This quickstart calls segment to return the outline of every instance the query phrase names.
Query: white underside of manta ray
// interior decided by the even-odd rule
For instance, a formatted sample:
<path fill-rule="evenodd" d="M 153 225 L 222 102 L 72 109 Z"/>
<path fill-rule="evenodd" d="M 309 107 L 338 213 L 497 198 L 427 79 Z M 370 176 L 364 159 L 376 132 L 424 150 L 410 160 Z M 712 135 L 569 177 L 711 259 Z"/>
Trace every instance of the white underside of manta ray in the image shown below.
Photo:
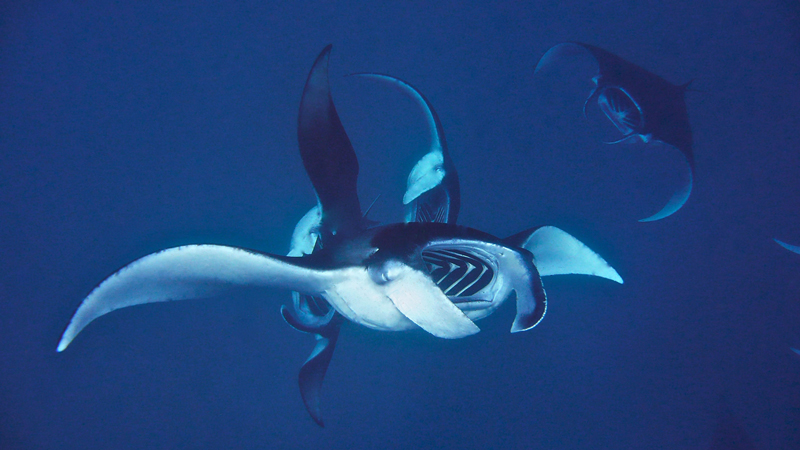
<path fill-rule="evenodd" d="M 568 274 L 592 275 L 622 283 L 621 277 L 608 263 L 578 240 L 556 227 L 538 227 L 504 239 L 470 228 L 454 225 L 459 206 L 458 183 L 435 112 L 424 98 L 406 83 L 388 76 L 369 74 L 392 82 L 419 99 L 435 130 L 433 146 L 412 171 L 404 201 L 407 207 L 407 223 L 370 227 L 362 216 L 355 189 L 358 163 L 331 100 L 327 75 L 328 47 L 319 55 L 305 84 L 298 123 L 298 135 L 301 156 L 318 198 L 318 205 L 302 218 L 293 233 L 289 257 L 221 245 L 188 245 L 159 251 L 132 262 L 100 283 L 81 303 L 58 344 L 58 352 L 64 351 L 81 331 L 96 318 L 118 309 L 149 303 L 214 297 L 244 286 L 282 289 L 295 292 L 294 315 L 283 315 L 295 328 L 317 334 L 318 345 L 300 372 L 301 393 L 311 416 L 321 425 L 318 394 L 338 333 L 337 313 L 349 321 L 381 332 L 421 329 L 437 337 L 452 339 L 467 337 L 480 331 L 474 321 L 487 317 L 511 297 L 516 299 L 517 314 L 511 329 L 512 333 L 532 329 L 546 314 L 546 298 L 540 276 Z M 308 299 L 319 299 L 323 310 L 314 311 Z"/>

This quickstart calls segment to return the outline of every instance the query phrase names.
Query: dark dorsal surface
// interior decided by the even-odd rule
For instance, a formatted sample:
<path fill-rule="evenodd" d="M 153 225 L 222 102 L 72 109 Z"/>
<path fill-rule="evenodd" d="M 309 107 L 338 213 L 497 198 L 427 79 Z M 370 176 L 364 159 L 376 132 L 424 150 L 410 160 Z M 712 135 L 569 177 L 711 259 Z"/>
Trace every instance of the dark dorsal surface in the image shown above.
<path fill-rule="evenodd" d="M 573 44 L 581 46 L 588 50 L 596 60 L 599 67 L 598 84 L 598 94 L 606 87 L 616 87 L 624 89 L 639 105 L 644 115 L 644 128 L 636 131 L 645 134 L 651 134 L 654 139 L 660 140 L 673 146 L 683 153 L 692 168 L 694 164 L 692 141 L 692 134 L 685 99 L 686 85 L 675 85 L 660 76 L 622 58 L 615 54 L 596 46 L 579 42 Z"/>
<path fill-rule="evenodd" d="M 318 56 L 308 76 L 301 102 L 298 120 L 298 136 L 299 148 L 305 169 L 313 185 L 321 205 L 322 217 L 320 236 L 324 243 L 326 235 L 343 232 L 350 233 L 361 227 L 362 214 L 357 192 L 357 182 L 359 167 L 353 147 L 341 123 L 331 96 L 328 75 L 328 62 L 331 48 L 330 44 Z"/>

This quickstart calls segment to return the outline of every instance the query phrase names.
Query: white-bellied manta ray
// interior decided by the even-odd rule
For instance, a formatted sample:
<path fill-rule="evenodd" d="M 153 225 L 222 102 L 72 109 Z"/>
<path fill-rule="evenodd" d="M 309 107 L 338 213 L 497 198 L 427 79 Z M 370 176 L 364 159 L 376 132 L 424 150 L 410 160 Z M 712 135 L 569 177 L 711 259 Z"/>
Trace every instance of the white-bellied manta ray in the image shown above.
<path fill-rule="evenodd" d="M 622 283 L 618 273 L 599 256 L 572 236 L 552 226 L 534 228 L 502 240 L 482 231 L 454 224 L 459 202 L 456 179 L 423 173 L 427 171 L 449 170 L 448 165 L 417 163 L 418 173 L 409 178 L 409 189 L 417 189 L 406 204 L 417 210 L 406 223 L 373 226 L 363 217 L 357 193 L 358 161 L 333 104 L 328 79 L 329 44 L 318 56 L 309 74 L 302 95 L 298 121 L 298 138 L 301 157 L 319 202 L 300 222 L 293 233 L 290 257 L 222 245 L 187 245 L 159 251 L 134 261 L 98 284 L 81 303 L 56 348 L 63 352 L 81 330 L 98 317 L 123 307 L 158 302 L 217 296 L 237 286 L 277 287 L 295 292 L 292 311 L 282 307 L 283 316 L 294 328 L 317 335 L 318 343 L 301 370 L 299 381 L 303 400 L 311 417 L 322 427 L 318 393 L 344 319 L 380 331 L 422 329 L 435 336 L 449 339 L 462 338 L 480 331 L 474 321 L 488 316 L 515 293 L 517 313 L 510 332 L 526 331 L 538 324 L 546 312 L 546 297 L 540 276 L 563 274 L 591 274 Z M 436 116 L 426 99 L 408 84 L 386 75 L 373 75 L 403 87 L 410 95 L 421 97 L 427 114 Z M 436 141 L 433 145 L 449 160 L 440 123 L 434 119 Z M 416 185 L 421 179 L 425 185 L 421 190 Z"/>

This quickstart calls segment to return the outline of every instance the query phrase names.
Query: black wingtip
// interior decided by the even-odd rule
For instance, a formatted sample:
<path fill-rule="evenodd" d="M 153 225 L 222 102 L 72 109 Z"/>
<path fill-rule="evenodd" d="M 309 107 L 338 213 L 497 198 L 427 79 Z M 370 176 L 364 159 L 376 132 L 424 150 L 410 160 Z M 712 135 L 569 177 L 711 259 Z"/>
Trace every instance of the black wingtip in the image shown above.
<path fill-rule="evenodd" d="M 323 338 L 318 338 L 319 340 L 311 356 L 301 368 L 298 378 L 301 396 L 308 413 L 318 426 L 324 427 L 324 422 L 321 415 L 320 396 L 321 389 L 325 374 L 333 352 L 333 348 L 329 339 Z"/>
<path fill-rule="evenodd" d="M 317 343 L 310 356 L 300 369 L 298 380 L 301 396 L 308 413 L 317 425 L 324 428 L 324 422 L 322 418 L 320 402 L 320 396 L 323 382 L 337 342 L 341 323 L 341 319 L 336 315 L 329 325 L 320 331 L 323 334 L 317 334 Z"/>

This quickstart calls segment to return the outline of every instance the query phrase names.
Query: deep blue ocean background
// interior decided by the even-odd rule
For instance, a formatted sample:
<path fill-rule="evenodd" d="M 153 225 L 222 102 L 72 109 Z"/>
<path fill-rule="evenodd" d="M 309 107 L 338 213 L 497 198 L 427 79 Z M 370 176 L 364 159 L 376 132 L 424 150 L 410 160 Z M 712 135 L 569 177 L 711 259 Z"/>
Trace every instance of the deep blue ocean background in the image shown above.
<path fill-rule="evenodd" d="M 0 449 L 324 448 L 329 449 L 709 449 L 718 423 L 738 423 L 760 449 L 800 449 L 800 359 L 789 347 L 800 347 L 800 256 L 780 248 L 771 238 L 800 243 L 800 6 L 789 0 L 510 2 L 277 2 L 123 2 L 3 1 L 0 23 Z M 343 329 L 323 390 L 324 430 L 308 417 L 297 390 L 297 371 L 313 347 L 313 338 L 292 330 L 280 317 L 279 306 L 290 302 L 287 291 L 244 290 L 222 298 L 148 305 L 117 311 L 89 325 L 63 354 L 55 346 L 78 304 L 98 282 L 132 260 L 163 248 L 190 243 L 217 243 L 285 254 L 294 224 L 316 201 L 297 151 L 296 118 L 303 85 L 314 58 L 327 43 L 334 44 L 330 68 L 334 100 L 361 162 L 360 195 L 364 206 L 381 194 L 369 218 L 390 222 L 401 220 L 401 199 L 409 169 L 425 151 L 428 137 L 422 114 L 407 96 L 376 82 L 343 75 L 366 71 L 389 73 L 413 83 L 428 97 L 440 115 L 463 186 L 460 223 L 504 237 L 535 225 L 556 225 L 584 241 L 616 267 L 626 284 L 580 276 L 545 277 L 550 309 L 541 324 L 526 333 L 510 334 L 513 302 L 479 323 L 482 333 L 453 342 L 421 332 L 383 333 L 348 324 Z M 649 146 L 602 144 L 616 135 L 594 106 L 586 119 L 580 112 L 596 69 L 589 56 L 569 59 L 546 73 L 532 74 L 538 59 L 553 45 L 570 39 L 597 44 L 678 84 L 694 80 L 687 99 L 697 161 L 695 190 L 684 208 L 664 221 L 637 223 L 664 205 L 679 180 L 680 154 Z"/>

